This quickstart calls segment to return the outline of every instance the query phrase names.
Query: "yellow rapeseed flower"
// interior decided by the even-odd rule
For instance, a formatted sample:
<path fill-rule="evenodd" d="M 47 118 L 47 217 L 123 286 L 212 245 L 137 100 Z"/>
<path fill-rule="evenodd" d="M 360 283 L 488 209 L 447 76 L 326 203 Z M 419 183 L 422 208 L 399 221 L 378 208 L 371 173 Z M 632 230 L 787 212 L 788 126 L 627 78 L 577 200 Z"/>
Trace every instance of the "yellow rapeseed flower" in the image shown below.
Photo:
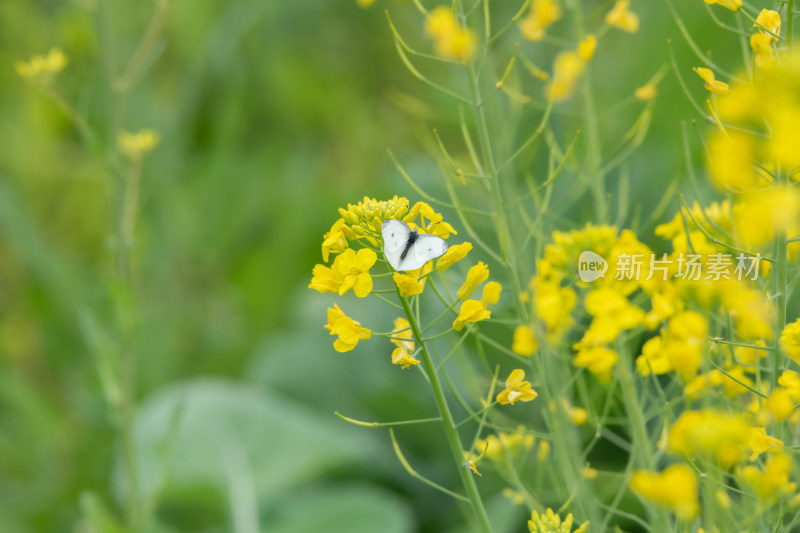
<path fill-rule="evenodd" d="M 519 433 L 515 433 L 501 432 L 497 434 L 490 434 L 484 439 L 477 439 L 475 449 L 490 460 L 505 463 L 508 457 L 513 458 L 529 451 L 533 446 L 535 442 L 535 437 L 524 433 L 525 429 L 524 426 L 518 426 Z"/>
<path fill-rule="evenodd" d="M 560 515 L 556 514 L 548 507 L 545 512 L 540 514 L 536 511 L 532 512 L 528 525 L 530 533 L 584 533 L 588 531 L 589 521 L 585 522 L 573 532 L 572 527 L 574 518 L 572 514 L 568 514 L 562 522 Z"/>
<path fill-rule="evenodd" d="M 778 421 L 782 421 L 788 419 L 793 413 L 795 409 L 795 403 L 790 392 L 784 389 L 774 389 L 767 399 L 764 406 L 769 413 Z"/>
<path fill-rule="evenodd" d="M 767 34 L 771 40 L 777 41 L 780 35 L 781 25 L 781 21 L 780 14 L 776 11 L 763 8 L 757 17 L 753 27 L 759 28 L 759 32 L 763 32 Z"/>
<path fill-rule="evenodd" d="M 17 61 L 14 66 L 18 74 L 26 80 L 38 85 L 46 85 L 52 82 L 58 73 L 67 65 L 68 61 L 67 57 L 60 48 L 52 48 L 46 56 L 38 55 L 33 56 L 29 61 Z"/>
<path fill-rule="evenodd" d="M 401 365 L 401 369 L 406 369 L 421 362 L 415 358 L 404 349 L 399 347 L 394 349 L 391 355 L 391 359 L 393 364 L 397 365 Z"/>
<path fill-rule="evenodd" d="M 643 86 L 636 89 L 634 95 L 638 100 L 645 101 L 653 100 L 657 95 L 657 91 L 656 86 L 649 84 Z"/>
<path fill-rule="evenodd" d="M 730 413 L 709 408 L 698 411 L 685 411 L 676 421 L 669 432 L 668 445 L 670 450 L 676 453 L 691 456 L 699 455 L 713 460 L 725 467 L 744 461 L 748 458 L 750 449 L 751 427 L 743 415 Z"/>
<path fill-rule="evenodd" d="M 519 22 L 519 27 L 524 37 L 529 40 L 534 41 L 538 41 L 543 39 L 546 29 L 561 18 L 561 10 L 557 0 L 534 0 L 531 6 L 530 13 L 523 19 Z"/>
<path fill-rule="evenodd" d="M 340 218 L 335 222 L 330 231 L 325 234 L 323 238 L 322 249 L 323 261 L 327 263 L 328 262 L 330 253 L 340 253 L 347 249 L 348 245 L 347 239 L 343 229 L 345 225 L 344 219 Z"/>
<path fill-rule="evenodd" d="M 549 333 L 556 337 L 568 329 L 572 323 L 571 313 L 577 302 L 577 295 L 574 290 L 568 287 L 562 287 L 557 283 L 534 277 L 531 282 L 530 287 L 533 293 L 533 298 L 536 315 L 545 325 Z"/>
<path fill-rule="evenodd" d="M 557 102 L 562 101 L 572 96 L 576 85 L 585 68 L 585 63 L 578 53 L 572 50 L 567 50 L 559 53 L 556 57 L 554 63 L 552 80 L 545 86 L 545 93 L 548 99 Z"/>
<path fill-rule="evenodd" d="M 735 11 L 742 7 L 742 0 L 705 0 L 706 3 L 711 5 L 716 4 L 720 5 L 730 10 Z"/>
<path fill-rule="evenodd" d="M 581 426 L 585 424 L 588 418 L 588 414 L 587 410 L 580 407 L 578 407 L 567 405 L 567 415 L 571 422 L 576 425 Z"/>
<path fill-rule="evenodd" d="M 617 0 L 612 9 L 606 14 L 605 21 L 609 25 L 630 33 L 634 33 L 638 31 L 639 27 L 639 19 L 638 15 L 630 11 L 630 0 Z"/>
<path fill-rule="evenodd" d="M 476 265 L 472 266 L 468 272 L 466 279 L 456 294 L 460 300 L 467 300 L 477 286 L 487 280 L 489 275 L 489 268 L 482 262 L 480 262 Z"/>
<path fill-rule="evenodd" d="M 474 55 L 476 47 L 476 37 L 474 32 L 469 28 L 461 26 L 452 10 L 444 6 L 439 6 L 428 13 L 425 23 L 426 34 L 434 41 L 434 47 L 437 54 L 443 57 L 467 62 L 471 60 Z"/>
<path fill-rule="evenodd" d="M 548 458 L 550 453 L 551 445 L 549 441 L 544 440 L 540 440 L 538 449 L 537 454 L 537 458 L 540 463 L 544 463 Z"/>
<path fill-rule="evenodd" d="M 800 401 L 800 374 L 794 371 L 789 370 L 785 370 L 778 379 L 778 384 L 786 390 L 790 395 L 793 401 L 797 402 Z"/>
<path fill-rule="evenodd" d="M 772 45 L 773 39 L 771 35 L 767 33 L 760 32 L 752 35 L 749 41 L 750 46 L 755 53 L 755 63 L 757 67 L 763 70 L 768 69 L 774 65 L 776 61 Z"/>
<path fill-rule="evenodd" d="M 752 453 L 748 460 L 753 461 L 757 459 L 762 453 L 769 452 L 771 453 L 780 452 L 784 449 L 784 443 L 779 439 L 766 435 L 766 429 L 762 427 L 755 427 L 751 429 L 749 440 L 749 445 L 752 451 Z"/>
<path fill-rule="evenodd" d="M 517 401 L 522 401 L 524 402 L 531 401 L 537 397 L 538 393 L 533 390 L 530 383 L 524 380 L 525 372 L 521 369 L 514 369 L 506 380 L 506 388 L 497 395 L 496 399 L 499 403 L 504 405 L 513 404 Z"/>
<path fill-rule="evenodd" d="M 359 340 L 365 340 L 371 338 L 371 333 L 369 329 L 360 327 L 360 323 L 345 315 L 345 314 L 335 303 L 333 308 L 329 308 L 327 312 L 328 318 L 328 324 L 323 326 L 330 331 L 330 335 L 338 335 L 338 339 L 334 343 L 334 349 L 339 352 L 346 352 L 352 350 L 358 344 Z"/>
<path fill-rule="evenodd" d="M 440 271 L 445 271 L 456 262 L 464 258 L 472 248 L 472 244 L 468 242 L 465 242 L 458 245 L 450 246 L 442 257 L 437 261 L 436 268 Z"/>
<path fill-rule="evenodd" d="M 618 360 L 618 354 L 613 350 L 604 346 L 591 346 L 589 347 L 580 349 L 573 360 L 573 365 L 577 367 L 585 367 L 602 382 L 609 382 L 611 377 L 611 372 Z"/>
<path fill-rule="evenodd" d="M 321 292 L 337 292 L 342 295 L 352 288 L 357 297 L 365 297 L 372 291 L 373 283 L 369 270 L 377 259 L 377 254 L 370 249 L 364 248 L 357 252 L 349 248 L 337 256 L 330 268 L 320 264 L 316 265 L 313 270 L 313 277 L 309 287 Z"/>
<path fill-rule="evenodd" d="M 592 58 L 595 52 L 597 43 L 597 38 L 592 34 L 588 34 L 584 39 L 579 42 L 578 47 L 578 54 L 583 61 L 588 63 Z"/>
<path fill-rule="evenodd" d="M 496 305 L 499 301 L 502 290 L 502 286 L 499 282 L 493 281 L 489 281 L 483 288 L 481 299 L 481 303 L 486 307 L 492 305 Z"/>
<path fill-rule="evenodd" d="M 483 304 L 479 301 L 470 299 L 463 302 L 461 306 L 459 314 L 452 324 L 455 331 L 461 331 L 466 324 L 472 322 L 477 322 L 491 317 L 491 312 L 485 308 Z"/>
<path fill-rule="evenodd" d="M 394 320 L 393 329 L 391 333 L 393 338 L 390 340 L 393 344 L 409 353 L 413 353 L 415 349 L 415 344 L 413 341 L 413 333 L 407 319 L 401 317 Z"/>
<path fill-rule="evenodd" d="M 633 473 L 629 484 L 642 498 L 666 507 L 682 520 L 690 521 L 699 513 L 698 492 L 698 485 L 696 477 L 691 468 L 683 464 L 673 464 L 660 473 L 640 470 Z"/>
<path fill-rule="evenodd" d="M 423 292 L 423 285 L 415 278 L 411 276 L 395 272 L 393 278 L 400 292 L 400 295 L 404 297 L 409 297 Z"/>
<path fill-rule="evenodd" d="M 512 347 L 512 351 L 522 356 L 532 356 L 539 347 L 531 327 L 527 325 L 519 325 L 514 331 Z"/>
<path fill-rule="evenodd" d="M 788 495 L 796 491 L 796 484 L 788 480 L 793 468 L 791 456 L 781 453 L 768 457 L 763 470 L 753 465 L 744 467 L 740 473 L 742 478 L 755 492 L 761 499 L 768 500 L 780 496 Z"/>
<path fill-rule="evenodd" d="M 133 161 L 138 161 L 145 155 L 154 149 L 160 143 L 160 135 L 156 132 L 147 128 L 135 133 L 124 131 L 119 133 L 118 140 L 118 146 L 121 153 Z"/>
<path fill-rule="evenodd" d="M 780 341 L 780 347 L 784 354 L 798 364 L 800 364 L 800 319 L 786 325 L 781 334 Z"/>
<path fill-rule="evenodd" d="M 716 80 L 714 73 L 709 69 L 701 67 L 696 67 L 692 69 L 705 81 L 704 87 L 711 92 L 719 94 L 727 94 L 729 91 L 729 87 L 726 83 Z"/>

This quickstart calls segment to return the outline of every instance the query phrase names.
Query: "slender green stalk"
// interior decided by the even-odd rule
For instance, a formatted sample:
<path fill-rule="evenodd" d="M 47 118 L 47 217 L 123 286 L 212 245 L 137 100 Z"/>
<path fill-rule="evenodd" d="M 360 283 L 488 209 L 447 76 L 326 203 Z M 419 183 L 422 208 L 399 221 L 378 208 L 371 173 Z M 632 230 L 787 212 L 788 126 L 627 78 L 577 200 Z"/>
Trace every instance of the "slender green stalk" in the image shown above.
<path fill-rule="evenodd" d="M 453 418 L 451 413 L 436 369 L 422 335 L 420 327 L 407 299 L 400 295 L 399 288 L 397 293 L 413 333 L 415 340 L 420 348 L 420 352 L 425 370 L 427 374 L 449 446 L 463 485 L 481 531 L 485 533 L 491 533 L 492 529 L 478 489 L 472 474 L 469 470 L 464 455 L 464 449 Z"/>
<path fill-rule="evenodd" d="M 772 266 L 775 270 L 775 285 L 774 289 L 776 316 L 775 319 L 775 331 L 773 348 L 772 352 L 773 366 L 773 384 L 777 385 L 777 380 L 780 375 L 780 370 L 783 364 L 783 356 L 779 344 L 780 335 L 786 325 L 787 313 L 788 268 L 787 247 L 787 234 L 785 230 L 777 231 L 776 242 L 775 260 Z"/>

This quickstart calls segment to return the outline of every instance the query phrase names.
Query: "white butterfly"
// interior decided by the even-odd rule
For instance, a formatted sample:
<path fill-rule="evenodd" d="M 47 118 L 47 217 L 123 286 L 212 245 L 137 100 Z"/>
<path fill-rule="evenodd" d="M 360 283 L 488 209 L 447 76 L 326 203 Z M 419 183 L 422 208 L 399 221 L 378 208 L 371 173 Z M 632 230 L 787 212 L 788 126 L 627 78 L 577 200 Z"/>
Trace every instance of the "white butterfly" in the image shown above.
<path fill-rule="evenodd" d="M 382 223 L 382 234 L 384 242 L 384 253 L 392 268 L 397 271 L 406 271 L 419 269 L 427 262 L 444 254 L 448 248 L 447 243 L 440 237 L 429 234 L 420 235 L 416 229 L 412 230 L 405 222 L 389 218 Z"/>

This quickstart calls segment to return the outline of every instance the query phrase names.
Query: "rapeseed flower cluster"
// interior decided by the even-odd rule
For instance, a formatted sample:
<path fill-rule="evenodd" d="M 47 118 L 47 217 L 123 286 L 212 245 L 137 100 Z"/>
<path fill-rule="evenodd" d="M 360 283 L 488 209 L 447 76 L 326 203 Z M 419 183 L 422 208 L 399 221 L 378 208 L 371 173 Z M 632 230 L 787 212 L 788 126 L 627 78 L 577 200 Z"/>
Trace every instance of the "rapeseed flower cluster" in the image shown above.
<path fill-rule="evenodd" d="M 42 87 L 51 84 L 55 78 L 66 66 L 68 62 L 68 58 L 60 48 L 52 48 L 47 55 L 34 55 L 29 61 L 17 61 L 14 66 L 18 74 L 26 80 L 35 85 Z"/>

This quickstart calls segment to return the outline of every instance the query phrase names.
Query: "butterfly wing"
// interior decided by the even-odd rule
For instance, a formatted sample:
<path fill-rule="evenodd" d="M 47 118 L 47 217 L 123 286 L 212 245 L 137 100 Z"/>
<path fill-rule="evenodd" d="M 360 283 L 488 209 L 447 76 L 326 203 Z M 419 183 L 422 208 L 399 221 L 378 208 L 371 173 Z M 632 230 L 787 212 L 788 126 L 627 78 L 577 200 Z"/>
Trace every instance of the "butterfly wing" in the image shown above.
<path fill-rule="evenodd" d="M 439 257 L 445 253 L 448 248 L 447 242 L 437 236 L 429 234 L 423 234 L 418 237 L 407 254 L 401 265 L 396 270 L 408 271 L 420 268 L 426 263 L 431 260 Z"/>
<path fill-rule="evenodd" d="M 400 270 L 401 261 L 400 257 L 405 248 L 409 238 L 411 231 L 408 225 L 400 220 L 388 219 L 382 223 L 381 230 L 384 243 L 384 254 L 394 270 Z M 406 260 L 412 251 L 409 249 Z"/>

